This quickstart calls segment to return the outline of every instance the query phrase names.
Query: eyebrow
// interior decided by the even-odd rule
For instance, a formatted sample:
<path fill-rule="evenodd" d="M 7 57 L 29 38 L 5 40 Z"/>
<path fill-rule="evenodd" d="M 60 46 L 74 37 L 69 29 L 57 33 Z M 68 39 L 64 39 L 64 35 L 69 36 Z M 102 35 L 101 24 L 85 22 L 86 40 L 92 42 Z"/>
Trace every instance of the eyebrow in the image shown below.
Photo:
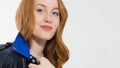
<path fill-rule="evenodd" d="M 47 7 L 45 5 L 41 4 L 36 4 L 35 7 L 38 6 Z"/>
<path fill-rule="evenodd" d="M 41 6 L 47 8 L 45 7 L 48 7 L 43 4 L 39 4 L 41 3 L 37 4 L 36 3 L 35 8 L 37 6 Z M 58 7 L 54 7 L 53 10 L 58 10 L 59 8 Z"/>

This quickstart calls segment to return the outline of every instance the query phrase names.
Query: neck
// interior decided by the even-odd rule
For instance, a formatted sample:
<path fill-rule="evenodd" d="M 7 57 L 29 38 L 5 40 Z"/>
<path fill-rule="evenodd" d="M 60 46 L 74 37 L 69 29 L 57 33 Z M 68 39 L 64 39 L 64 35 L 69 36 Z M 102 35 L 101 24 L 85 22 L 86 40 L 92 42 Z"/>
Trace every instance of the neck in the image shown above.
<path fill-rule="evenodd" d="M 30 42 L 30 54 L 37 58 L 42 57 L 43 56 L 43 52 L 46 42 L 46 41 L 38 39 L 37 39 L 34 37 L 33 37 Z"/>

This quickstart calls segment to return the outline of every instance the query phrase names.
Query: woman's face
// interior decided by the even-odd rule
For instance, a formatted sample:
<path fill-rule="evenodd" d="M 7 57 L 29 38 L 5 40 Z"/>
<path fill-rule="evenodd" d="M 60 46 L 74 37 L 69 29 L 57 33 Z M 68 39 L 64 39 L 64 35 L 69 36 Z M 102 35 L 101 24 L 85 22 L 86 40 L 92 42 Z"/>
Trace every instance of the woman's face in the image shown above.
<path fill-rule="evenodd" d="M 60 20 L 59 15 L 59 11 L 58 7 L 59 9 L 58 4 L 58 0 L 35 0 L 33 12 L 34 12 L 35 23 L 35 27 L 33 32 L 33 36 L 43 40 L 49 40 L 53 37 L 55 33 L 57 28 L 58 28 Z"/>

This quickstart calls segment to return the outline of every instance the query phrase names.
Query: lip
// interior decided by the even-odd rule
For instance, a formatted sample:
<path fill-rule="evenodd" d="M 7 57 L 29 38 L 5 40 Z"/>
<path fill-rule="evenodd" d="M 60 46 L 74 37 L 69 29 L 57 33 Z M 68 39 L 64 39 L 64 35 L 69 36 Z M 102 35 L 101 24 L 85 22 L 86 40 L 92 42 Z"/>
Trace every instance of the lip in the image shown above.
<path fill-rule="evenodd" d="M 41 25 L 40 27 L 45 30 L 48 31 L 52 30 L 53 28 L 51 26 L 47 25 Z"/>

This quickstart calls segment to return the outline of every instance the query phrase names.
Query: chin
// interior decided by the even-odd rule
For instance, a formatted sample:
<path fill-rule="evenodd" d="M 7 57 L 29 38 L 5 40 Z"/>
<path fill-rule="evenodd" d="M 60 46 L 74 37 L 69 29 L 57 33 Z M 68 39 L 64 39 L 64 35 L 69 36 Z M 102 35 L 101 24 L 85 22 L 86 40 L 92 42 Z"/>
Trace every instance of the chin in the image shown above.
<path fill-rule="evenodd" d="M 42 39 L 49 40 L 50 40 L 54 37 L 46 37 Z"/>
<path fill-rule="evenodd" d="M 33 36 L 37 38 L 38 39 L 48 41 L 46 40 L 50 40 L 54 37 L 54 33 L 47 33 L 43 32 L 39 33 L 40 32 L 37 32 L 33 33 Z"/>
<path fill-rule="evenodd" d="M 43 36 L 38 36 L 39 39 L 42 39 L 48 41 L 46 40 L 50 40 L 54 37 L 52 36 L 45 35 Z"/>

